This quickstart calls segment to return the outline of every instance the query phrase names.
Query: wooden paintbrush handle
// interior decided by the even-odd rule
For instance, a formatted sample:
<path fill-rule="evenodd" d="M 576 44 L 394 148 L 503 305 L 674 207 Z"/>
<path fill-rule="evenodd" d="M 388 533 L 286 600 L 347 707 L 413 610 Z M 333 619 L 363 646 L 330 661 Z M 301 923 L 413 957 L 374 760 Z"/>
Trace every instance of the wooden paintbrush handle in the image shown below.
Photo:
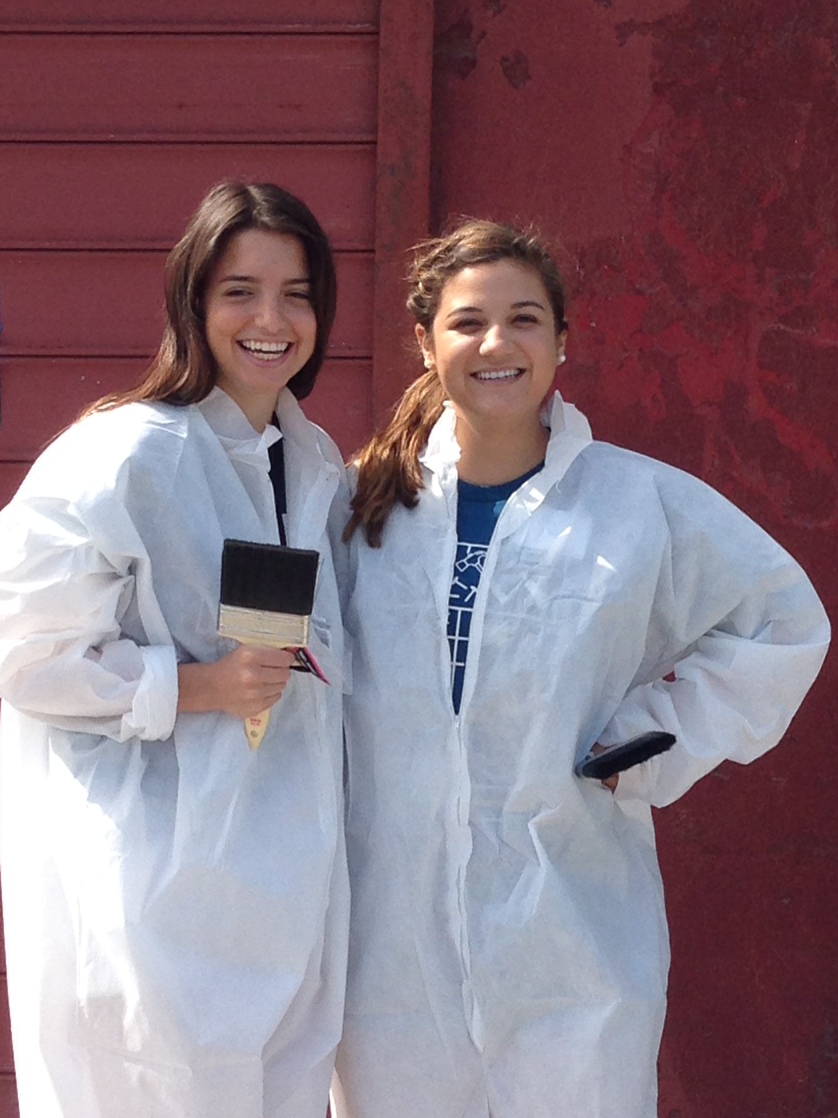
<path fill-rule="evenodd" d="M 251 750 L 257 750 L 261 744 L 266 732 L 270 716 L 270 708 L 257 715 L 245 718 L 244 723 L 249 746 Z"/>

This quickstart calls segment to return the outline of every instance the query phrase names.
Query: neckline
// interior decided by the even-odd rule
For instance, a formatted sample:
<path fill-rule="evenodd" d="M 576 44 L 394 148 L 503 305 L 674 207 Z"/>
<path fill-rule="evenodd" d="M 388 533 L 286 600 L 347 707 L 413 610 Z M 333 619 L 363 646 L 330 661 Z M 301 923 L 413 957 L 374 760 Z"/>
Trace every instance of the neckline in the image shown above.
<path fill-rule="evenodd" d="M 462 479 L 458 479 L 458 489 L 460 496 L 467 500 L 480 501 L 495 501 L 503 497 L 508 497 L 526 481 L 540 471 L 544 465 L 543 461 L 534 467 L 518 477 L 506 482 L 488 486 L 472 483 Z"/>

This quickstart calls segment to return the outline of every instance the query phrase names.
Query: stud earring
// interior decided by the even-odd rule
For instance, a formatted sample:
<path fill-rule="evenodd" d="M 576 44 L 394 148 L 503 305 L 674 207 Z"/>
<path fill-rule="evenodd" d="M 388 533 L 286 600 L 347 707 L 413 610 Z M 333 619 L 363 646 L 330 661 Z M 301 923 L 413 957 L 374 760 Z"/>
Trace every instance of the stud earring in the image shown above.
<path fill-rule="evenodd" d="M 564 353 L 563 353 L 558 356 L 557 363 L 557 367 L 565 363 L 566 357 Z"/>

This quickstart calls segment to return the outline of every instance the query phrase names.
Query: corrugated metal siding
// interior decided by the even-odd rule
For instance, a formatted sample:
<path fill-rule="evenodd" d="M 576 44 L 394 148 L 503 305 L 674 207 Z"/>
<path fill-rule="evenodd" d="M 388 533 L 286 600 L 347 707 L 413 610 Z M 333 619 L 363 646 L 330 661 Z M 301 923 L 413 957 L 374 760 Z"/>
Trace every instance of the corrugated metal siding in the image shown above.
<path fill-rule="evenodd" d="M 338 316 L 326 365 L 306 411 L 332 433 L 347 454 L 368 436 L 374 415 L 396 398 L 405 333 L 400 280 L 406 247 L 427 231 L 430 94 L 433 6 L 421 0 L 214 0 L 27 0 L 0 0 L 0 506 L 7 501 L 41 447 L 93 399 L 137 382 L 156 348 L 162 328 L 162 264 L 206 188 L 225 177 L 275 181 L 304 197 L 326 227 L 337 250 L 340 288 Z M 0 1118 L 17 1115 L 3 965 L 0 995 Z"/>

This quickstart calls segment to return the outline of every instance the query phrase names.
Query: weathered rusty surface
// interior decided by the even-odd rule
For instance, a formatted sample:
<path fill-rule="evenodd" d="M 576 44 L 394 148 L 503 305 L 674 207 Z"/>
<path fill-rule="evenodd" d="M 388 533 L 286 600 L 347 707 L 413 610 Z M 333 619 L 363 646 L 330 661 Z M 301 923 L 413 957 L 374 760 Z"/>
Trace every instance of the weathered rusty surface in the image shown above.
<path fill-rule="evenodd" d="M 434 223 L 461 212 L 536 223 L 556 238 L 571 291 L 571 331 L 561 388 L 591 416 L 597 435 L 667 460 L 706 478 L 759 521 L 805 563 L 834 617 L 838 611 L 838 16 L 832 0 L 739 2 L 731 0 L 518 0 L 438 0 L 434 119 Z M 725 765 L 657 819 L 673 941 L 670 1013 L 661 1061 L 661 1118 L 831 1118 L 838 1113 L 838 977 L 833 944 L 838 918 L 838 853 L 830 779 L 838 719 L 838 657 L 834 654 L 782 746 L 751 769 Z"/>
<path fill-rule="evenodd" d="M 649 107 L 623 155 L 623 184 L 632 214 L 626 237 L 596 239 L 579 253 L 577 314 L 597 327 L 580 331 L 578 376 L 598 372 L 597 400 L 602 411 L 625 414 L 627 385 L 637 393 L 629 408 L 649 449 L 677 428 L 680 463 L 761 510 L 763 519 L 805 527 L 834 526 L 838 504 L 834 430 L 829 415 L 838 369 L 838 253 L 835 54 L 838 32 L 833 9 L 813 3 L 802 10 L 781 4 L 734 6 L 715 0 L 652 23 L 622 22 L 614 28 L 622 44 L 639 35 L 653 40 Z"/>

